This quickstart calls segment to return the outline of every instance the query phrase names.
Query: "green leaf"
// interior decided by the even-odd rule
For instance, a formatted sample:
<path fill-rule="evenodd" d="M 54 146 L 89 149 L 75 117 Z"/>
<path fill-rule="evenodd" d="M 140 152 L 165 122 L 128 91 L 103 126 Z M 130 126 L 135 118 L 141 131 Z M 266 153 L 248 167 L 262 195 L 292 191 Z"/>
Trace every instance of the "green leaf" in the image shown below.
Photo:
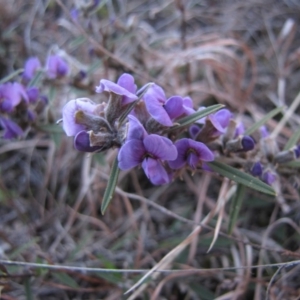
<path fill-rule="evenodd" d="M 37 126 L 38 129 L 45 132 L 54 133 L 62 133 L 64 132 L 61 126 L 58 125 L 60 124 L 44 124 Z"/>
<path fill-rule="evenodd" d="M 24 281 L 25 289 L 26 299 L 28 300 L 32 300 L 34 299 L 32 294 L 32 290 L 30 282 L 30 278 L 25 278 L 25 283 Z"/>
<path fill-rule="evenodd" d="M 115 160 L 116 161 L 114 161 L 109 179 L 107 185 L 103 198 L 101 206 L 101 212 L 104 216 L 104 214 L 111 200 L 115 190 L 117 183 L 118 177 L 120 170 L 118 167 L 118 161 L 117 156 Z"/>
<path fill-rule="evenodd" d="M 296 168 L 300 168 L 300 160 L 294 160 L 296 161 L 287 162 L 289 163 L 287 163 L 281 165 L 285 167 Z"/>
<path fill-rule="evenodd" d="M 0 80 L 0 84 L 1 84 L 5 83 L 9 81 L 13 78 L 21 73 L 25 72 L 24 71 L 23 67 L 22 69 L 19 69 L 13 72 Z"/>
<path fill-rule="evenodd" d="M 248 174 L 230 166 L 226 164 L 217 161 L 213 161 L 213 162 L 208 163 L 212 170 L 236 182 L 244 185 L 253 189 L 269 195 L 276 196 L 276 193 L 273 188 L 260 180 Z"/>
<path fill-rule="evenodd" d="M 35 75 L 30 82 L 29 81 L 28 87 L 35 87 L 39 85 L 39 83 L 41 80 L 43 73 L 43 72 L 44 71 L 40 70 L 36 72 Z"/>
<path fill-rule="evenodd" d="M 57 87 L 51 86 L 48 92 L 48 95 L 49 103 L 52 103 L 54 100 L 56 96 L 57 91 L 56 88 Z"/>
<path fill-rule="evenodd" d="M 85 42 L 86 42 L 86 38 L 82 35 L 79 36 L 74 39 L 69 43 L 69 47 L 72 49 L 76 49 L 82 44 Z"/>
<path fill-rule="evenodd" d="M 101 65 L 102 67 L 102 60 L 98 59 L 89 67 L 88 71 L 87 69 L 87 74 L 93 74 L 97 69 L 98 71 Z"/>
<path fill-rule="evenodd" d="M 228 234 L 230 235 L 236 223 L 240 210 L 245 194 L 245 189 L 246 191 L 245 185 L 239 184 L 237 185 L 237 189 L 233 199 L 231 203 L 229 219 L 228 230 Z"/>
<path fill-rule="evenodd" d="M 298 141 L 300 137 L 300 130 L 297 130 L 290 138 L 284 147 L 284 150 L 288 150 L 297 144 Z"/>
<path fill-rule="evenodd" d="M 206 108 L 202 110 L 188 116 L 182 118 L 175 123 L 178 123 L 169 129 L 170 131 L 178 129 L 186 126 L 191 124 L 200 119 L 217 111 L 224 107 L 225 106 L 221 104 L 217 104 Z"/>
<path fill-rule="evenodd" d="M 283 110 L 284 107 L 279 107 L 277 108 L 276 108 L 271 111 L 264 117 L 259 121 L 255 123 L 245 131 L 244 135 L 249 135 L 256 131 L 258 129 L 263 125 L 270 119 L 274 117 L 276 115 Z"/>
<path fill-rule="evenodd" d="M 9 259 L 13 260 L 13 259 L 17 257 L 27 250 L 29 248 L 36 245 L 36 244 L 39 240 L 40 239 L 36 237 L 25 243 L 20 245 L 18 248 L 14 249 L 14 251 L 9 255 Z"/>
<path fill-rule="evenodd" d="M 67 274 L 65 273 L 53 273 L 53 275 L 59 282 L 72 288 L 79 288 L 79 286 L 75 280 Z"/>

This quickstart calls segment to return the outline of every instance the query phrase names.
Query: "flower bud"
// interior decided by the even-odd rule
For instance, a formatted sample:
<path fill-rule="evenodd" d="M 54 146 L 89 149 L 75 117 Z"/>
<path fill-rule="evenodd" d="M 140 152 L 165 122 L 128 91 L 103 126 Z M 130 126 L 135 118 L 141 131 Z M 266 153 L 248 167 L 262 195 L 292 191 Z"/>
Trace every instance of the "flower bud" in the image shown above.
<path fill-rule="evenodd" d="M 269 161 L 273 161 L 273 160 L 275 156 L 278 152 L 278 147 L 277 143 L 274 138 L 268 137 L 267 137 L 261 140 L 261 146 L 263 153 Z"/>
<path fill-rule="evenodd" d="M 225 149 L 229 151 L 229 152 L 233 152 L 244 151 L 244 152 L 249 151 L 254 149 L 255 143 L 253 139 L 249 136 L 241 136 L 236 139 L 228 141 L 225 146 Z"/>
<path fill-rule="evenodd" d="M 255 162 L 257 163 L 254 163 L 250 170 L 250 173 L 254 176 L 261 176 L 263 171 L 262 164 L 259 162 Z"/>
<path fill-rule="evenodd" d="M 290 149 L 291 150 L 282 151 L 276 154 L 274 158 L 274 161 L 277 163 L 286 163 L 295 160 L 297 157 L 298 150 Z"/>

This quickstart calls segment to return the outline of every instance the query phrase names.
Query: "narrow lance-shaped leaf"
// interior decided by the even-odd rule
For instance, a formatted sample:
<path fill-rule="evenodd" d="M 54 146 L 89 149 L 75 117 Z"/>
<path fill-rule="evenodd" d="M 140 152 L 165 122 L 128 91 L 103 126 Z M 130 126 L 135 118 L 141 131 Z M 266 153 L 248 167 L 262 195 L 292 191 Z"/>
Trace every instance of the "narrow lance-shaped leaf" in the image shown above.
<path fill-rule="evenodd" d="M 0 80 L 0 84 L 1 84 L 5 83 L 9 81 L 16 76 L 25 71 L 24 70 L 23 68 L 21 69 L 19 69 L 11 73 L 5 77 Z"/>
<path fill-rule="evenodd" d="M 245 131 L 244 135 L 249 135 L 256 131 L 258 129 L 263 125 L 270 119 L 274 117 L 276 115 L 283 110 L 283 107 L 280 107 L 276 108 L 271 111 L 264 117 L 259 121 L 255 123 L 251 126 Z"/>
<path fill-rule="evenodd" d="M 101 206 L 101 212 L 104 216 L 104 214 L 111 200 L 114 193 L 116 187 L 119 174 L 120 170 L 118 167 L 118 160 L 116 156 L 114 163 L 113 163 L 110 175 L 105 192 L 103 198 Z"/>
<path fill-rule="evenodd" d="M 213 161 L 213 162 L 208 163 L 212 170 L 236 182 L 244 185 L 253 189 L 269 195 L 276 196 L 276 193 L 273 188 L 260 180 L 248 174 L 230 166 L 223 163 L 217 161 Z"/>
<path fill-rule="evenodd" d="M 176 130 L 183 127 L 187 126 L 195 122 L 200 119 L 217 111 L 224 107 L 225 106 L 221 104 L 217 104 L 206 108 L 202 110 L 185 117 L 182 118 L 175 122 L 177 123 L 177 124 L 170 128 L 169 131 Z"/>
<path fill-rule="evenodd" d="M 29 81 L 28 87 L 33 87 L 38 86 L 39 83 L 42 77 L 43 73 L 43 72 L 44 71 L 40 70 L 36 72 L 35 75 L 30 82 Z"/>
<path fill-rule="evenodd" d="M 287 150 L 291 148 L 296 145 L 300 137 L 300 130 L 297 130 L 290 138 L 286 144 L 284 148 L 284 150 Z"/>
<path fill-rule="evenodd" d="M 241 184 L 239 184 L 238 183 L 236 192 L 231 202 L 229 219 L 228 230 L 228 234 L 230 235 L 236 223 L 240 210 L 244 197 L 246 188 L 245 185 Z"/>

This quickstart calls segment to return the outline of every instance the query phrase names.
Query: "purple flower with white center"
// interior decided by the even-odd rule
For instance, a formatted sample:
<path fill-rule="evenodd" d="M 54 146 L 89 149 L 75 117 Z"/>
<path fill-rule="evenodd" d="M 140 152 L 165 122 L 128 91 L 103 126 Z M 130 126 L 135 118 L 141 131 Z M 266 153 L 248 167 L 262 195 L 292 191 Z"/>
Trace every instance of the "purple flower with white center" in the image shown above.
<path fill-rule="evenodd" d="M 0 124 L 3 129 L 4 129 L 4 133 L 2 137 L 5 139 L 11 139 L 19 137 L 23 135 L 23 131 L 16 123 L 9 119 L 8 118 L 0 117 Z"/>
<path fill-rule="evenodd" d="M 193 103 L 191 98 L 187 97 L 183 98 L 179 96 L 171 96 L 165 103 L 164 107 L 172 121 L 180 117 L 186 116 L 195 113 L 195 111 L 193 108 Z"/>
<path fill-rule="evenodd" d="M 27 59 L 26 63 L 25 61 L 24 71 L 23 75 L 22 75 L 25 82 L 29 82 L 34 77 L 36 72 L 41 68 L 41 65 L 40 60 L 36 57 L 32 57 L 28 59 Z"/>
<path fill-rule="evenodd" d="M 78 111 L 82 111 L 85 113 L 89 114 L 93 114 L 97 106 L 94 102 L 87 98 L 77 98 L 79 99 L 72 100 L 65 104 L 63 108 L 62 114 L 63 116 L 63 128 L 67 136 L 73 136 L 77 135 L 80 131 L 85 130 L 87 130 L 86 126 L 81 124 L 76 123 L 75 116 Z"/>
<path fill-rule="evenodd" d="M 204 144 L 187 138 L 179 139 L 175 144 L 178 152 L 178 155 L 176 159 L 168 162 L 169 166 L 173 169 L 179 169 L 187 165 L 193 169 L 196 169 L 197 165 L 203 162 L 212 161 L 214 160 L 214 155 L 210 149 Z"/>
<path fill-rule="evenodd" d="M 50 79 L 53 79 L 67 75 L 69 68 L 67 62 L 59 56 L 57 55 L 50 55 L 47 59 L 46 66 L 46 70 L 47 74 Z"/>
<path fill-rule="evenodd" d="M 153 86 L 150 86 L 143 97 L 144 100 L 148 111 L 152 118 L 161 124 L 168 127 L 173 125 L 173 123 L 169 115 L 164 106 L 166 101 L 165 93 L 161 87 L 155 84 L 151 85 Z"/>
<path fill-rule="evenodd" d="M 167 138 L 154 134 L 148 135 L 140 122 L 133 116 L 129 116 L 129 128 L 127 140 L 125 144 L 121 148 L 118 155 L 119 167 L 120 169 L 125 170 L 130 169 L 141 164 L 146 175 L 153 184 L 158 185 L 165 184 L 170 181 L 170 177 L 162 164 L 162 161 L 168 161 L 176 159 L 177 155 L 177 150 L 172 141 Z"/>
<path fill-rule="evenodd" d="M 100 85 L 96 87 L 96 91 L 97 93 L 101 93 L 105 91 L 113 93 L 122 96 L 121 104 L 122 106 L 130 103 L 138 99 L 138 98 L 135 94 L 137 88 L 134 82 L 134 78 L 130 74 L 124 73 L 124 74 L 120 76 L 117 82 L 117 83 L 104 79 L 100 80 Z"/>
<path fill-rule="evenodd" d="M 9 82 L 4 84 L 0 85 L 0 111 L 9 113 L 13 111 L 13 110 L 22 100 L 23 98 L 27 103 L 28 101 L 28 97 L 24 88 L 21 84 L 16 82 L 12 83 Z"/>

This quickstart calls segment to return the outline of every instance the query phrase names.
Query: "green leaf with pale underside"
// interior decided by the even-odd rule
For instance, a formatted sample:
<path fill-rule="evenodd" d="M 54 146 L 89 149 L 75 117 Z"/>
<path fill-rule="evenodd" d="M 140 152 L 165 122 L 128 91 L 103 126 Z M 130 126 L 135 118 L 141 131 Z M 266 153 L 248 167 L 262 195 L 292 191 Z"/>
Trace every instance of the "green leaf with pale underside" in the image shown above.
<path fill-rule="evenodd" d="M 215 161 L 208 163 L 212 170 L 236 182 L 244 185 L 248 187 L 261 192 L 269 195 L 276 196 L 276 193 L 273 188 L 260 180 L 246 173 L 228 165 L 220 162 L 218 161 Z"/>

